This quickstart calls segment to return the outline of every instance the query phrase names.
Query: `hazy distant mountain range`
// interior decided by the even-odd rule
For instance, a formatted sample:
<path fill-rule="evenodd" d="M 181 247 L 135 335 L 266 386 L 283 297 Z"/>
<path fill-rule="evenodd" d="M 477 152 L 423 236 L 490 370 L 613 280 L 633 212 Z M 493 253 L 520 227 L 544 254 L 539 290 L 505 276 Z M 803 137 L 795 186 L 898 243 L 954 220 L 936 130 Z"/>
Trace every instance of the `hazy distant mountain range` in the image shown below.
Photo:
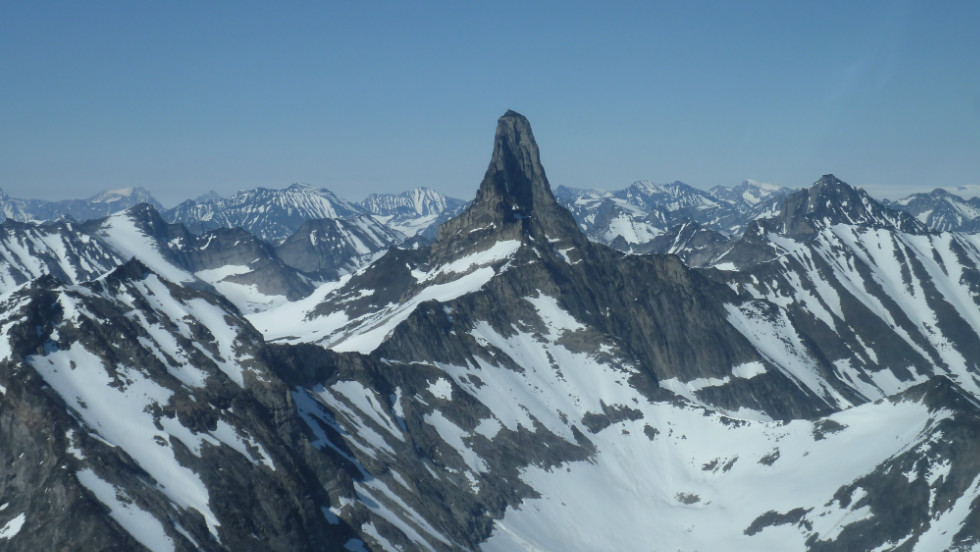
<path fill-rule="evenodd" d="M 0 189 L 0 219 L 41 222 L 69 218 L 78 222 L 103 217 L 141 203 L 152 205 L 167 222 L 180 223 L 197 233 L 218 228 L 241 228 L 275 245 L 286 240 L 308 221 L 328 219 L 341 221 L 370 215 L 374 223 L 387 228 L 387 237 L 369 241 L 387 246 L 417 235 L 432 240 L 439 225 L 462 211 L 468 202 L 445 196 L 425 187 L 398 194 L 372 194 L 360 203 L 346 201 L 327 189 L 295 183 L 283 189 L 258 188 L 242 191 L 224 199 L 213 192 L 165 210 L 146 189 L 137 187 L 105 191 L 86 199 L 52 201 L 10 198 Z M 794 189 L 751 181 L 704 191 L 677 181 L 666 185 L 640 180 L 621 190 L 586 190 L 558 186 L 555 191 L 556 199 L 575 216 L 581 228 L 591 239 L 627 251 L 647 252 L 658 249 L 651 243 L 687 222 L 729 237 L 741 234 L 752 221 L 773 215 Z M 928 193 L 916 193 L 896 201 L 883 200 L 881 204 L 912 214 L 931 230 L 980 233 L 980 192 L 964 187 L 951 190 L 938 188 Z"/>

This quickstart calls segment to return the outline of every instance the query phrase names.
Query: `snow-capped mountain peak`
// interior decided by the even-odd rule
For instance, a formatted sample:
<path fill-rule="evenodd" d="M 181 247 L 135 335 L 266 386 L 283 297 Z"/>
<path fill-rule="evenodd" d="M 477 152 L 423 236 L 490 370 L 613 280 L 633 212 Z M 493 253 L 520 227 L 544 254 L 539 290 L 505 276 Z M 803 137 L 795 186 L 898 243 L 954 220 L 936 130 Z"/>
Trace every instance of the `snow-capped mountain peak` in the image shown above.
<path fill-rule="evenodd" d="M 787 196 L 792 190 L 775 184 L 759 182 L 751 179 L 747 179 L 739 184 L 731 187 L 717 186 L 711 189 L 711 193 L 716 197 L 725 201 L 750 207 L 754 207 L 771 198 L 781 198 Z"/>
<path fill-rule="evenodd" d="M 88 198 L 52 201 L 31 199 L 15 199 L 0 193 L 0 221 L 6 218 L 22 221 L 51 221 L 68 218 L 79 222 L 104 217 L 142 203 L 148 203 L 159 210 L 161 206 L 147 190 L 141 187 L 128 187 L 119 189 L 103 191 Z"/>
<path fill-rule="evenodd" d="M 272 243 L 280 243 L 296 232 L 303 223 L 309 220 L 355 216 L 364 213 L 360 207 L 342 199 L 329 190 L 304 184 L 295 184 L 283 189 L 258 188 L 239 192 L 227 198 L 217 198 L 201 203 L 189 201 L 163 213 L 164 217 L 171 222 L 179 222 L 198 232 L 223 227 L 230 228 L 241 227 Z"/>
<path fill-rule="evenodd" d="M 438 215 L 449 209 L 456 209 L 466 202 L 445 196 L 429 188 L 420 187 L 397 194 L 371 194 L 360 204 L 367 212 L 382 216 L 392 216 L 407 215 L 426 216 Z"/>
<path fill-rule="evenodd" d="M 808 189 L 801 190 L 787 197 L 777 218 L 783 227 L 783 232 L 790 236 L 807 237 L 814 235 L 817 229 L 835 224 L 848 224 L 879 228 L 887 228 L 912 233 L 924 233 L 928 231 L 926 227 L 913 217 L 904 212 L 891 209 L 874 200 L 862 189 L 853 187 L 831 174 L 823 176 Z"/>
<path fill-rule="evenodd" d="M 958 195 L 949 189 L 937 188 L 931 192 L 913 194 L 886 205 L 904 211 L 915 217 L 932 231 L 953 231 L 975 233 L 980 232 L 980 196 Z M 964 186 L 955 190 L 962 190 L 969 192 Z"/>
<path fill-rule="evenodd" d="M 117 189 L 103 191 L 89 198 L 88 201 L 94 203 L 109 203 L 125 201 L 131 206 L 141 202 L 154 203 L 152 195 L 148 190 L 142 187 L 125 187 Z"/>

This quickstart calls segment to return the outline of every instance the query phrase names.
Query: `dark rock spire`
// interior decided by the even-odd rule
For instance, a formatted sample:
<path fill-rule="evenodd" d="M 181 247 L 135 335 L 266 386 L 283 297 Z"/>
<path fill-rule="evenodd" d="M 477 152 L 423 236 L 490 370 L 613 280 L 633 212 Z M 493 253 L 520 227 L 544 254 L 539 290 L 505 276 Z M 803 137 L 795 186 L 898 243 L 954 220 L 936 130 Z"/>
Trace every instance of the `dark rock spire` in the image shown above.
<path fill-rule="evenodd" d="M 509 214 L 518 218 L 531 215 L 536 203 L 544 205 L 555 201 L 550 189 L 544 169 L 541 165 L 539 151 L 528 120 L 523 116 L 509 109 L 498 121 L 494 142 L 494 148 L 490 163 L 476 197 L 476 202 L 486 201 L 496 203 L 505 210 L 503 214 Z"/>
<path fill-rule="evenodd" d="M 482 244 L 508 239 L 521 239 L 525 236 L 548 236 L 549 240 L 582 237 L 571 214 L 558 204 L 551 190 L 529 122 L 524 116 L 509 109 L 498 121 L 490 163 L 473 202 L 462 214 L 441 227 L 433 251 L 439 257 L 482 248 Z"/>

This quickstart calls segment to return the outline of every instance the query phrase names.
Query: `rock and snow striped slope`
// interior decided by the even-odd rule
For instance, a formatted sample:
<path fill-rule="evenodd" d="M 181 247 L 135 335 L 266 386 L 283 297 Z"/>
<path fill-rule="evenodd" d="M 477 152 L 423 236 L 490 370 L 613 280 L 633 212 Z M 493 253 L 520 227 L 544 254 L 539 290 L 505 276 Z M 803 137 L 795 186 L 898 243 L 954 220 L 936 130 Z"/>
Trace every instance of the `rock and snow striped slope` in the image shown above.
<path fill-rule="evenodd" d="M 76 285 L 28 285 L 0 298 L 0 379 L 3 383 L 0 440 L 17 446 L 3 446 L 4 469 L 21 476 L 8 478 L 0 490 L 28 515 L 14 549 L 46 549 L 70 545 L 158 550 L 219 550 L 252 548 L 255 543 L 281 542 L 294 549 L 308 538 L 336 540 L 319 510 L 326 496 L 298 498 L 307 489 L 321 486 L 296 467 L 301 460 L 277 432 L 290 429 L 291 420 L 282 384 L 264 361 L 262 337 L 222 298 L 170 282 L 135 260 L 96 280 Z M 288 496 L 304 501 L 309 510 L 295 511 L 280 502 Z M 272 425 L 269 410 L 287 413 L 278 425 Z"/>
<path fill-rule="evenodd" d="M 506 510 L 481 550 L 559 550 L 634 549 L 660 542 L 667 549 L 794 550 L 847 547 L 864 549 L 910 543 L 913 550 L 933 550 L 975 540 L 970 523 L 980 486 L 974 458 L 978 443 L 950 448 L 946 439 L 977 435 L 978 405 L 948 380 L 934 379 L 875 403 L 865 403 L 819 419 L 773 422 L 759 412 L 721 413 L 687 400 L 653 401 L 629 383 L 636 367 L 622 364 L 615 340 L 592 343 L 586 351 L 574 343 L 587 327 L 560 307 L 555 298 L 540 294 L 527 298 L 524 313 L 505 331 L 488 322 L 453 327 L 493 353 L 465 363 L 381 361 L 391 383 L 384 394 L 340 373 L 322 387 L 295 392 L 307 423 L 320 434 L 319 447 L 349 451 L 350 460 L 372 475 L 371 484 L 357 489 L 388 524 L 372 541 L 383 549 L 395 549 L 396 535 L 420 549 L 439 549 L 447 536 L 435 529 L 438 512 L 418 501 L 417 489 L 450 481 L 461 504 L 517 488 L 531 494 Z M 921 526 L 896 521 L 886 488 L 921 489 L 928 499 L 908 504 Z M 411 447 L 424 446 L 430 459 L 404 460 Z M 754 378 L 763 372 L 748 365 L 736 377 Z M 443 308 L 451 318 L 457 306 L 451 301 Z M 341 507 L 336 514 L 346 518 L 354 511 Z M 322 428 L 334 427 L 332 439 Z"/>
<path fill-rule="evenodd" d="M 885 229 L 861 228 L 840 224 L 824 228 L 814 240 L 805 243 L 782 237 L 778 242 L 784 253 L 774 260 L 739 273 L 729 273 L 730 286 L 749 301 L 730 307 L 730 320 L 779 369 L 791 375 L 801 384 L 841 406 L 891 395 L 937 375 L 946 375 L 974 397 L 980 394 L 980 249 L 974 240 L 953 233 L 914 235 Z"/>
<path fill-rule="evenodd" d="M 120 257 L 104 244 L 94 240 L 72 223 L 61 223 L 45 226 L 7 221 L 0 225 L 0 293 L 11 290 L 36 278 L 48 275 L 69 283 L 78 283 L 92 279 L 114 268 L 120 261 Z"/>

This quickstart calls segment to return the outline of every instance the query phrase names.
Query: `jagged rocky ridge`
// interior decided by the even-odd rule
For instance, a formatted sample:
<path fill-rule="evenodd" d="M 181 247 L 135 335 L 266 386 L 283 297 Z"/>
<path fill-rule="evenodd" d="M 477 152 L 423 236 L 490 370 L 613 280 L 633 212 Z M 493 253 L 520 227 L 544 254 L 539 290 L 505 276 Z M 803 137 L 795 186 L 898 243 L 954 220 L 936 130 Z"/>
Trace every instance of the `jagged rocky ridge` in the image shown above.
<path fill-rule="evenodd" d="M 218 198 L 203 202 L 188 200 L 163 214 L 169 222 L 185 224 L 192 231 L 201 232 L 218 228 L 242 228 L 269 242 L 278 243 L 292 235 L 308 220 L 344 218 L 362 214 L 357 206 L 338 197 L 327 189 L 318 189 L 302 184 L 294 184 L 282 190 L 260 188 L 239 192 L 228 198 Z"/>
<path fill-rule="evenodd" d="M 438 227 L 444 222 L 455 216 L 465 208 L 467 202 L 458 199 L 446 197 L 428 188 L 419 188 L 400 194 L 371 194 L 360 204 L 363 209 L 374 215 L 386 225 L 408 236 L 421 236 L 427 239 L 434 238 Z"/>
<path fill-rule="evenodd" d="M 393 246 L 412 247 L 414 243 L 427 243 L 434 237 L 437 226 L 459 212 L 466 202 L 443 196 L 432 190 L 422 188 L 399 194 L 373 194 L 360 204 L 344 201 L 328 190 L 296 184 L 281 190 L 257 189 L 240 192 L 228 198 L 223 198 L 212 192 L 194 200 L 188 200 L 171 209 L 165 209 L 143 188 L 131 188 L 103 192 L 85 200 L 51 201 L 12 199 L 0 190 L 0 220 L 42 223 L 62 220 L 83 223 L 147 203 L 167 222 L 181 224 L 193 234 L 200 235 L 223 229 L 241 229 L 276 247 L 287 263 L 320 279 L 332 279 L 366 265 L 381 253 Z M 309 239 L 310 245 L 298 244 Z"/>
<path fill-rule="evenodd" d="M 699 243 L 734 241 L 751 229 L 754 222 L 779 216 L 787 201 L 804 201 L 794 207 L 814 210 L 818 203 L 806 204 L 809 190 L 797 190 L 746 181 L 730 188 L 716 187 L 707 193 L 679 182 L 663 185 L 642 181 L 616 192 L 571 189 L 559 186 L 556 195 L 560 203 L 571 211 L 582 229 L 592 240 L 609 245 L 621 251 L 636 253 L 675 253 L 685 258 L 689 249 L 676 242 L 680 233 L 685 242 L 697 228 Z M 947 190 L 937 189 L 927 194 L 914 194 L 897 201 L 876 201 L 865 193 L 846 186 L 840 189 L 829 185 L 838 180 L 830 174 L 826 192 L 832 195 L 842 194 L 830 203 L 842 207 L 836 218 L 848 224 L 847 212 L 864 203 L 892 217 L 903 217 L 905 212 L 916 218 L 924 226 L 919 226 L 905 217 L 904 230 L 920 232 L 924 229 L 937 232 L 948 231 L 975 234 L 980 232 L 980 198 L 973 196 L 966 199 Z M 703 266 L 709 264 L 710 256 L 699 252 L 693 264 Z M 854 194 L 849 205 L 846 194 Z"/>
<path fill-rule="evenodd" d="M 431 243 L 440 225 L 461 212 L 467 203 L 422 187 L 398 194 L 372 194 L 360 203 L 346 202 L 327 190 L 296 184 L 282 190 L 258 189 L 239 192 L 228 199 L 211 192 L 164 211 L 142 187 L 102 192 L 86 200 L 48 201 L 11 199 L 0 190 L 0 217 L 21 221 L 46 221 L 64 218 L 81 221 L 102 217 L 145 201 L 155 207 L 168 222 L 182 223 L 195 234 L 218 228 L 243 228 L 265 240 L 279 245 L 300 231 L 304 223 L 320 224 L 320 232 L 332 230 L 320 243 L 335 242 L 330 248 L 331 266 L 316 271 L 327 278 L 365 266 L 378 253 L 392 246 L 412 248 Z M 690 256 L 697 243 L 736 241 L 754 221 L 776 216 L 792 189 L 747 180 L 733 187 L 718 186 L 705 193 L 680 182 L 663 185 L 641 180 L 619 191 L 583 190 L 559 186 L 555 194 L 560 204 L 571 211 L 588 238 L 629 253 L 674 253 L 693 266 L 709 266 L 714 256 L 700 251 Z M 980 199 L 969 188 L 957 188 L 952 192 L 939 188 L 928 194 L 915 194 L 897 201 L 883 201 L 880 205 L 914 215 L 932 231 L 980 232 Z"/>
<path fill-rule="evenodd" d="M 772 246 L 737 272 L 690 269 L 675 256 L 625 255 L 587 240 L 551 193 L 527 119 L 510 111 L 499 120 L 492 159 L 474 203 L 442 228 L 431 247 L 390 251 L 366 268 L 293 300 L 265 302 L 260 291 L 233 296 L 217 277 L 260 251 L 259 239 L 240 258 L 241 238 L 192 243 L 185 231 L 135 209 L 85 228 L 90 243 L 129 261 L 105 276 L 64 282 L 48 276 L 1 291 L 0 350 L 0 450 L 26 453 L 5 458 L 0 493 L 0 540 L 11 550 L 55 549 L 82 540 L 93 547 L 170 549 L 630 549 L 656 541 L 668 549 L 976 549 L 979 486 L 977 358 L 978 248 L 954 235 L 911 234 L 850 212 L 850 225 L 797 208 L 757 233 Z"/>
<path fill-rule="evenodd" d="M 715 187 L 709 193 L 679 182 L 663 185 L 640 180 L 623 190 L 612 191 L 583 190 L 559 186 L 556 192 L 557 200 L 574 215 L 580 227 L 592 240 L 612 246 L 620 251 L 639 253 L 665 253 L 662 244 L 670 233 L 676 234 L 681 226 L 695 224 L 720 238 L 741 234 L 751 221 L 775 214 L 781 203 L 793 191 L 787 188 L 747 181 L 731 188 Z"/>
<path fill-rule="evenodd" d="M 277 246 L 297 233 L 305 223 L 322 220 L 334 221 L 328 224 L 347 226 L 343 232 L 366 232 L 385 239 L 385 247 L 395 245 L 414 235 L 432 236 L 437 226 L 457 213 L 465 203 L 460 200 L 449 198 L 427 188 L 421 188 L 400 194 L 372 194 L 360 204 L 345 201 L 326 189 L 296 183 L 282 190 L 260 188 L 240 192 L 228 198 L 213 197 L 202 201 L 189 200 L 162 214 L 168 222 L 181 223 L 196 233 L 217 228 L 242 228 Z"/>
<path fill-rule="evenodd" d="M 936 231 L 949 231 L 980 234 L 980 200 L 975 189 L 972 197 L 962 197 L 947 190 L 938 188 L 928 193 L 913 194 L 894 202 L 886 202 L 890 207 L 904 211 L 914 216 L 931 230 Z"/>

